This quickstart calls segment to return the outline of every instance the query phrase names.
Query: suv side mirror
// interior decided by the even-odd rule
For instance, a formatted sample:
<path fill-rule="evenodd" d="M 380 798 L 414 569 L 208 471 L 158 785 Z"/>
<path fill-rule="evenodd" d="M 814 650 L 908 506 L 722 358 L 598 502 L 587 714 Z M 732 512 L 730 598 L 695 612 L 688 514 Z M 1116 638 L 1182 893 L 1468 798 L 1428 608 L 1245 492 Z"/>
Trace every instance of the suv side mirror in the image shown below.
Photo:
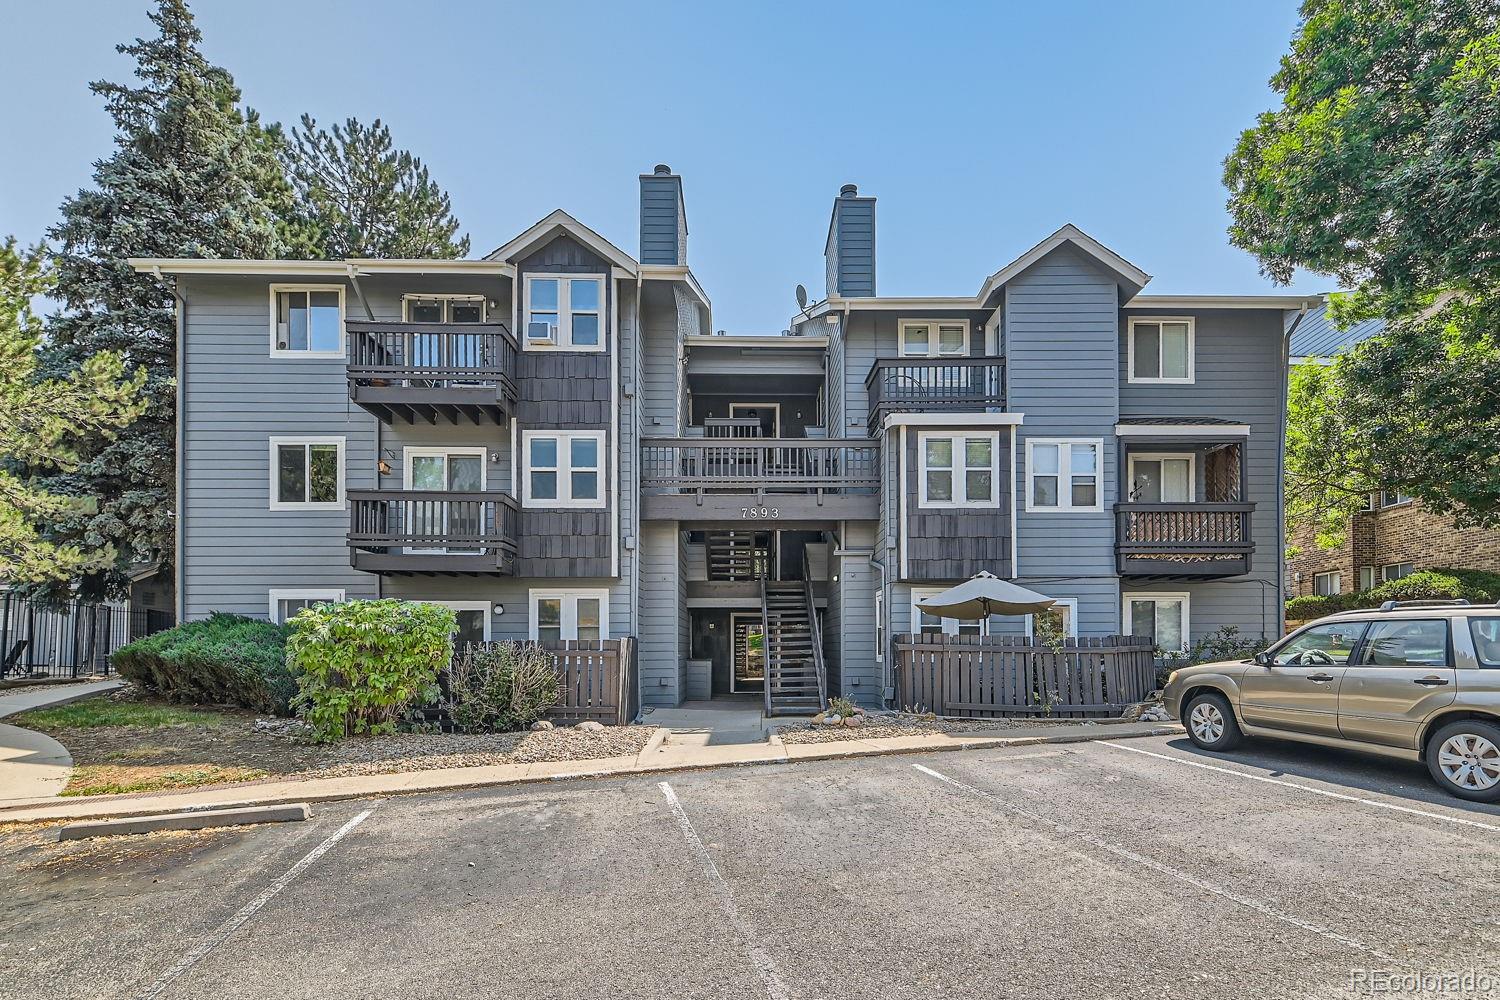
<path fill-rule="evenodd" d="M 1272 666 L 1274 661 L 1271 654 L 1266 651 L 1262 651 L 1255 654 L 1253 658 L 1254 662 L 1258 665 L 1265 666 Z"/>

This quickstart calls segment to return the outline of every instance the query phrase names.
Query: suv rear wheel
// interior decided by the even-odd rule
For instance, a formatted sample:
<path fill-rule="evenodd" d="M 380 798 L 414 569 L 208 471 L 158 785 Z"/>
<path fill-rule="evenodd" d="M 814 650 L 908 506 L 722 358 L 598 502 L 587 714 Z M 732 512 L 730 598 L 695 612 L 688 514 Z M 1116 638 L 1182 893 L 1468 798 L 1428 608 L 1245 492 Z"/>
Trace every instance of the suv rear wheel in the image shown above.
<path fill-rule="evenodd" d="M 1468 800 L 1483 802 L 1500 802 L 1500 726 L 1479 719 L 1461 719 L 1443 726 L 1434 733 L 1428 743 L 1426 754 L 1428 768 L 1435 781 L 1449 793 Z"/>
<path fill-rule="evenodd" d="M 1213 751 L 1225 751 L 1233 749 L 1242 741 L 1243 735 L 1228 701 L 1222 694 L 1209 692 L 1193 696 L 1183 712 L 1183 719 L 1190 738 L 1198 747 Z"/>

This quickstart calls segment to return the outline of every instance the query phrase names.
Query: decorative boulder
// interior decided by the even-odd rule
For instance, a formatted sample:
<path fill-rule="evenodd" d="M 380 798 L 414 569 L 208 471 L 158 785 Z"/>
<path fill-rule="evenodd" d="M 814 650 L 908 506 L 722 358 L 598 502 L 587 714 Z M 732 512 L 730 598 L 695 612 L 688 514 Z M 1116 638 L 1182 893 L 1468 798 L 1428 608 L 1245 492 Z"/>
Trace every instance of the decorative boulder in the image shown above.
<path fill-rule="evenodd" d="M 856 728 L 864 726 L 867 721 L 862 713 L 857 713 L 851 715 L 843 720 L 843 725 L 852 728 Z"/>
<path fill-rule="evenodd" d="M 824 724 L 831 726 L 838 726 L 842 724 L 843 720 L 841 716 L 836 714 L 829 714 L 824 717 Z"/>
<path fill-rule="evenodd" d="M 575 728 L 580 731 L 594 732 L 601 731 L 605 728 L 601 723 L 592 720 L 588 720 L 583 722 L 578 723 Z"/>
<path fill-rule="evenodd" d="M 553 723 L 543 718 L 532 723 L 529 728 L 533 731 L 544 731 L 551 730 L 555 728 Z"/>
<path fill-rule="evenodd" d="M 811 725 L 818 725 L 823 724 L 826 720 L 827 713 L 820 712 L 811 719 Z"/>

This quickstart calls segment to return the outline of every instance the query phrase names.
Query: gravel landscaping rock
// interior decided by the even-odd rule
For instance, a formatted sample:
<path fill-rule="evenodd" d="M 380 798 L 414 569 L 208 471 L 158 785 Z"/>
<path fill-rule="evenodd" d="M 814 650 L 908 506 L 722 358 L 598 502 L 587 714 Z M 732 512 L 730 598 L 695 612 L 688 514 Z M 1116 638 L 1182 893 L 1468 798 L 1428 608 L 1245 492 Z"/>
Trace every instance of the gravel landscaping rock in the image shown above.
<path fill-rule="evenodd" d="M 779 738 L 786 744 L 822 743 L 843 740 L 861 740 L 946 734 L 957 734 L 1008 729 L 1022 730 L 1044 726 L 1073 725 L 1088 726 L 1097 724 L 1097 720 L 1045 718 L 1041 719 L 949 719 L 914 713 L 889 711 L 865 713 L 863 722 L 850 727 L 847 720 L 830 725 L 827 720 L 798 723 L 778 729 Z"/>

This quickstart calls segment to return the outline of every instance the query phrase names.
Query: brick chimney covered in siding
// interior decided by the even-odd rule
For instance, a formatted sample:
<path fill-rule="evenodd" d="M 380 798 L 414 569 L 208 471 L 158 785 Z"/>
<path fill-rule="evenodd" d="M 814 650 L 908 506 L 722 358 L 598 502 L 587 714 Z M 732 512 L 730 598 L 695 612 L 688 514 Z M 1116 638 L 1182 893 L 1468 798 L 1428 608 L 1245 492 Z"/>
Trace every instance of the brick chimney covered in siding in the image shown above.
<path fill-rule="evenodd" d="M 639 261 L 646 264 L 687 265 L 687 228 L 681 176 L 674 173 L 667 164 L 656 164 L 652 173 L 640 175 L 640 234 Z"/>
<path fill-rule="evenodd" d="M 834 203 L 825 250 L 827 294 L 847 297 L 876 295 L 875 246 L 875 197 L 861 197 L 855 184 L 845 184 Z"/>

